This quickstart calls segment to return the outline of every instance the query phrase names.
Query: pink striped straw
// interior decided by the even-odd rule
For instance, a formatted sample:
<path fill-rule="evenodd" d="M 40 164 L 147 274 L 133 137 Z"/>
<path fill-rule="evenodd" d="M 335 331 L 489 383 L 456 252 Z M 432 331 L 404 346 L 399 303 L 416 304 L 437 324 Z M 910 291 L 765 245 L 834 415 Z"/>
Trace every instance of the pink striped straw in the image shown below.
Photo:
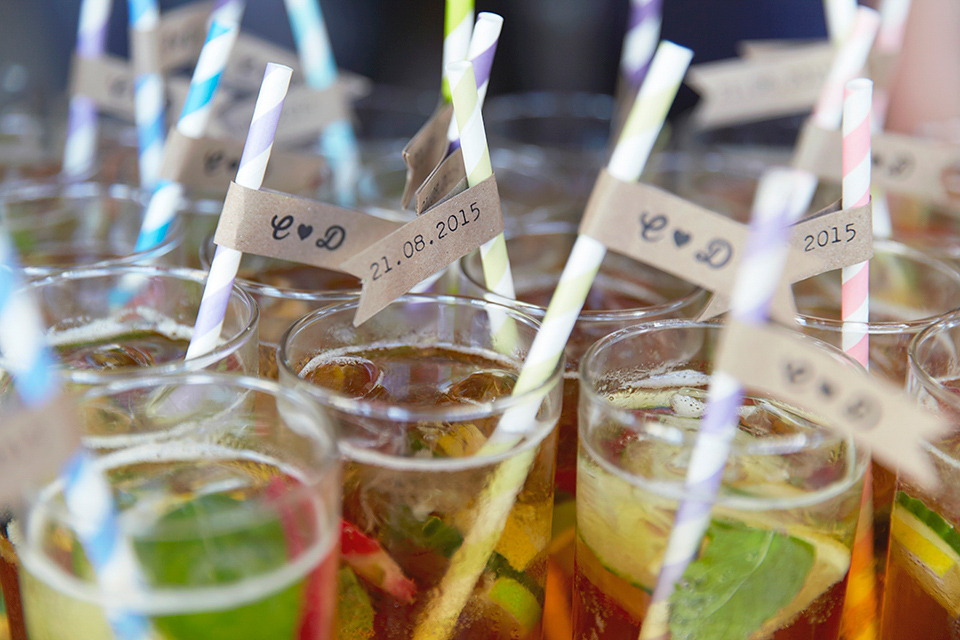
<path fill-rule="evenodd" d="M 877 12 L 866 7 L 859 7 L 857 11 L 852 32 L 841 46 L 826 77 L 817 102 L 814 107 L 812 117 L 814 122 L 823 129 L 834 130 L 839 129 L 842 117 L 843 89 L 848 81 L 859 75 L 865 64 L 870 50 L 879 28 L 880 18 Z"/>
<path fill-rule="evenodd" d="M 706 406 L 688 466 L 683 500 L 678 507 L 659 575 L 639 636 L 641 640 L 669 640 L 669 599 L 687 567 L 695 558 L 710 521 L 710 514 L 721 486 L 723 473 L 738 426 L 738 409 L 742 403 L 744 391 L 739 381 L 723 370 L 715 370 L 711 376 Z M 804 200 L 813 178 L 806 172 L 784 169 L 769 169 L 761 179 L 754 202 L 750 233 L 744 251 L 731 299 L 731 316 L 735 321 L 751 326 L 760 326 L 767 322 L 771 301 L 779 283 L 789 249 L 789 227 L 806 209 Z"/>
<path fill-rule="evenodd" d="M 260 189 L 271 152 L 281 112 L 292 75 L 292 68 L 268 62 L 260 89 L 238 169 L 236 181 L 241 186 L 253 189 Z M 242 255 L 239 251 L 218 245 L 210 270 L 201 301 L 191 340 L 185 358 L 189 359 L 203 355 L 213 350 L 218 342 L 226 309 Z"/>
<path fill-rule="evenodd" d="M 870 197 L 871 169 L 871 131 L 872 81 L 864 78 L 858 78 L 846 83 L 843 107 L 842 138 L 842 203 L 844 208 L 866 205 Z M 842 269 L 842 301 L 841 316 L 843 321 L 842 344 L 843 350 L 864 366 L 868 367 L 868 333 L 865 326 L 869 321 L 869 262 L 865 262 Z"/>

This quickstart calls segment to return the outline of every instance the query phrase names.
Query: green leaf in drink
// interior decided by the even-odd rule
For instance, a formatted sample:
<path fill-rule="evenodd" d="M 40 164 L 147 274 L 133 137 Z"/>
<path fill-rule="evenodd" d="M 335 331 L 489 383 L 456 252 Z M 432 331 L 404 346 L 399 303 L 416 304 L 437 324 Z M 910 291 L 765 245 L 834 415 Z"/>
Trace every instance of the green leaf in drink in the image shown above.
<path fill-rule="evenodd" d="M 812 544 L 792 536 L 768 530 L 753 529 L 739 524 L 712 522 L 708 530 L 706 547 L 695 562 L 689 564 L 671 599 L 670 629 L 673 640 L 745 640 L 786 607 L 800 592 L 815 562 L 815 550 Z"/>
<path fill-rule="evenodd" d="M 251 580 L 278 569 L 289 561 L 284 529 L 278 519 L 250 522 L 249 508 L 241 501 L 222 494 L 209 494 L 184 503 L 160 519 L 156 526 L 158 532 L 170 532 L 175 535 L 140 538 L 134 543 L 146 580 L 154 587 L 209 587 Z M 260 640 L 268 628 L 273 639 L 292 639 L 297 637 L 303 602 L 304 581 L 300 580 L 282 590 L 266 594 L 261 599 L 238 606 L 226 603 L 217 611 L 157 617 L 152 620 L 155 627 L 171 640 Z M 237 523 L 236 528 L 210 526 L 228 519 Z"/>
<path fill-rule="evenodd" d="M 374 611 L 370 598 L 354 573 L 349 567 L 343 567 L 338 571 L 337 600 L 337 618 L 335 627 L 337 631 L 338 640 L 358 640 L 372 638 L 374 634 Z"/>

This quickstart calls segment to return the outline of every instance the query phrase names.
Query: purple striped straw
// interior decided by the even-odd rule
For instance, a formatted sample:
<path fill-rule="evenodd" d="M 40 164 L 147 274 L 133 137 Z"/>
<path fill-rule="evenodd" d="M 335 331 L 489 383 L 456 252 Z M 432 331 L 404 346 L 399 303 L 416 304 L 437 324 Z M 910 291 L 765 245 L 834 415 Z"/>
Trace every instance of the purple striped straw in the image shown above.
<path fill-rule="evenodd" d="M 71 96 L 69 106 L 66 141 L 64 150 L 63 171 L 67 177 L 76 178 L 87 175 L 93 171 L 95 164 L 97 140 L 97 109 L 95 104 L 89 97 L 79 94 Z M 107 26 L 111 7 L 111 0 L 83 0 L 80 11 L 76 48 L 76 54 L 79 59 L 97 59 L 104 55 L 105 50 Z"/>
<path fill-rule="evenodd" d="M 492 66 L 502 28 L 503 18 L 497 14 L 486 12 L 482 12 L 477 16 L 468 51 L 468 60 L 472 62 L 478 97 L 478 110 L 482 108 L 488 89 Z M 460 138 L 456 118 L 452 118 L 449 126 L 447 135 L 450 142 L 448 149 L 448 155 L 460 148 Z"/>
<path fill-rule="evenodd" d="M 292 68 L 268 62 L 246 139 L 236 178 L 237 185 L 253 189 L 260 189 L 271 152 L 282 108 L 292 75 Z M 186 354 L 186 360 L 211 352 L 218 343 L 225 312 L 242 255 L 240 251 L 218 246 L 215 253 L 202 297 L 191 341 Z"/>
<path fill-rule="evenodd" d="M 710 521 L 710 513 L 719 491 L 731 444 L 738 428 L 738 411 L 743 399 L 743 387 L 733 376 L 716 369 L 711 377 L 705 411 L 688 467 L 683 501 L 679 505 L 656 586 L 639 636 L 641 640 L 669 640 L 669 599 L 688 565 L 694 560 Z M 731 299 L 731 316 L 733 320 L 749 326 L 760 326 L 767 322 L 771 302 L 780 280 L 789 250 L 789 227 L 805 210 L 804 198 L 814 178 L 809 174 L 787 169 L 770 169 L 762 177 L 754 202 L 750 234 L 746 244 Z"/>
<path fill-rule="evenodd" d="M 660 38 L 662 15 L 662 0 L 631 0 L 631 8 L 622 50 L 620 67 L 623 75 L 632 91 L 636 92 L 641 86 L 649 68 Z"/>

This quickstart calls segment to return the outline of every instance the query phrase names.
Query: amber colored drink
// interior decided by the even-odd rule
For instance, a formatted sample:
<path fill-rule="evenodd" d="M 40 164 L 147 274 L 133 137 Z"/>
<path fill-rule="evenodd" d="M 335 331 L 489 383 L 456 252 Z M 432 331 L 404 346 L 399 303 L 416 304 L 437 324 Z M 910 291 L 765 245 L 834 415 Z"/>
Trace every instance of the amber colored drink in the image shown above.
<path fill-rule="evenodd" d="M 866 460 L 847 437 L 836 435 L 781 402 L 749 395 L 748 391 L 706 532 L 694 561 L 686 567 L 668 603 L 668 627 L 673 638 L 721 640 L 805 639 L 832 640 L 838 639 Z M 705 409 L 712 360 L 721 326 L 675 321 L 637 326 L 611 335 L 592 346 L 581 363 L 580 432 L 577 483 L 576 565 L 573 613 L 574 637 L 607 640 L 638 637 L 659 574 L 680 502 L 687 499 L 686 474 Z"/>
<path fill-rule="evenodd" d="M 495 455 L 485 452 L 485 444 L 518 399 L 511 396 L 520 366 L 516 352 L 499 353 L 490 346 L 489 308 L 508 314 L 520 325 L 517 348 L 532 338 L 534 321 L 504 307 L 465 298 L 406 296 L 357 328 L 352 328 L 353 302 L 317 312 L 296 323 L 280 347 L 281 381 L 310 388 L 339 434 L 344 470 L 338 637 L 400 639 L 422 637 L 427 620 L 453 612 L 448 637 L 533 640 L 541 637 L 553 497 L 557 415 L 559 411 L 559 370 L 550 377 L 546 396 L 533 399 L 542 408 L 523 437 Z M 464 599 L 449 605 L 449 572 L 460 570 L 463 555 L 471 556 L 486 543 L 469 542 L 477 522 L 496 517 L 504 520 L 490 551 L 478 556 L 477 577 L 464 584 Z M 515 485 L 504 480 L 504 469 L 518 459 L 526 461 Z M 516 499 L 492 506 L 517 491 Z"/>

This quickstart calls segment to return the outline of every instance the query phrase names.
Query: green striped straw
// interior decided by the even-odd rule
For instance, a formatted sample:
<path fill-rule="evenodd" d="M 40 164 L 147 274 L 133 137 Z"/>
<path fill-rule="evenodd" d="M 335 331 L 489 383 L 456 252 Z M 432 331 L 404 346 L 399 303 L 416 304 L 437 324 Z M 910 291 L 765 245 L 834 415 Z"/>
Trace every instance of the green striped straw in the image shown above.
<path fill-rule="evenodd" d="M 448 569 L 438 586 L 431 593 L 414 631 L 413 640 L 446 640 L 451 636 L 460 615 L 502 533 L 504 526 L 536 454 L 535 447 L 502 462 L 476 502 L 482 509 L 451 559 Z M 564 348 L 606 251 L 602 243 L 585 236 L 578 236 L 541 326 L 529 352 L 514 390 L 514 395 L 525 394 L 544 385 L 560 362 Z M 632 182 L 639 178 L 692 58 L 693 51 L 663 40 L 657 50 L 647 76 L 627 119 L 607 169 L 617 179 Z M 533 422 L 540 403 L 530 401 L 506 412 L 479 455 L 492 454 L 510 448 Z"/>
<path fill-rule="evenodd" d="M 464 61 L 467 57 L 474 19 L 474 0 L 446 0 L 442 62 L 444 72 L 450 63 Z M 442 94 L 444 103 L 452 103 L 452 95 L 451 88 L 445 75 L 442 80 Z"/>
<path fill-rule="evenodd" d="M 460 145 L 469 188 L 478 185 L 494 175 L 483 123 L 473 64 L 465 60 L 452 63 L 446 68 L 446 76 L 452 89 L 452 95 L 455 117 L 460 136 Z M 480 253 L 485 282 L 488 289 L 507 299 L 515 299 L 516 295 L 504 235 L 501 233 L 481 246 Z M 497 314 L 490 317 L 496 345 L 515 345 L 515 325 L 507 314 Z"/>

